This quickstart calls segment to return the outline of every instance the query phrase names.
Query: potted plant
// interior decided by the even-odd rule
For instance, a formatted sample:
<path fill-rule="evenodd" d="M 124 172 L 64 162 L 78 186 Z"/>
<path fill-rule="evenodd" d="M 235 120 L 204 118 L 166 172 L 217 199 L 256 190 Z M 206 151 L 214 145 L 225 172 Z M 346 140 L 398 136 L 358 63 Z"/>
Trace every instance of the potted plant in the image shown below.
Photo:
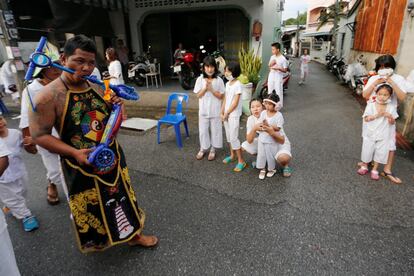
<path fill-rule="evenodd" d="M 243 107 L 243 111 L 246 115 L 250 114 L 249 106 L 249 102 L 255 90 L 260 79 L 259 73 L 261 68 L 262 62 L 261 58 L 254 54 L 254 50 L 246 51 L 243 47 L 239 52 L 238 57 L 239 55 L 239 61 L 241 69 L 241 74 L 239 78 L 238 78 L 243 85 L 244 83 L 244 90 L 242 94 Z"/>

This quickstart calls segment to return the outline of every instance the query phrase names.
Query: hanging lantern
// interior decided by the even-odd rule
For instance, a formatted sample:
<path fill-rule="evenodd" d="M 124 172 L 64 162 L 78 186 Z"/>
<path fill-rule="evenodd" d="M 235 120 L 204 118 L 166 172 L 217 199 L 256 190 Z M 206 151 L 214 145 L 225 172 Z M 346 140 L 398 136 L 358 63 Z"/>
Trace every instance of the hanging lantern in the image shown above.
<path fill-rule="evenodd" d="M 262 24 L 259 20 L 255 20 L 254 24 L 253 25 L 252 36 L 255 37 L 256 41 L 259 41 L 262 33 Z"/>

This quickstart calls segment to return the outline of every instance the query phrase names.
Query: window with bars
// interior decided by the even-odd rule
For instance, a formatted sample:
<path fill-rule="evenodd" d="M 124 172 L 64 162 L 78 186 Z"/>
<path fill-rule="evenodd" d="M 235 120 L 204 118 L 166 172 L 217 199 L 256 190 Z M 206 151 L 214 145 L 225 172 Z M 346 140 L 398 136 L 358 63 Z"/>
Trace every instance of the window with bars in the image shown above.
<path fill-rule="evenodd" d="M 223 2 L 228 0 L 135 0 L 135 7 L 137 8 L 141 8 L 162 7 L 167 7 L 186 6 L 191 6 L 204 3 L 208 3 Z"/>

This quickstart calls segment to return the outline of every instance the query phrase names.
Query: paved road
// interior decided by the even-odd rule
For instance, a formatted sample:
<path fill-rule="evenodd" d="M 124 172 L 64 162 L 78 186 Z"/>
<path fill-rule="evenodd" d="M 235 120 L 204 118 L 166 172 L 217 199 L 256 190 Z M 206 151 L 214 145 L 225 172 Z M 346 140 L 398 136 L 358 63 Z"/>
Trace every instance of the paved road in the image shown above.
<path fill-rule="evenodd" d="M 359 158 L 361 143 L 361 108 L 347 89 L 335 83 L 335 79 L 318 64 L 310 64 L 311 76 L 308 84 L 298 88 L 296 71 L 286 97 L 284 113 L 287 133 L 293 145 L 294 161 L 292 165 L 295 174 L 288 180 L 278 175 L 260 182 L 257 170 L 250 168 L 238 175 L 220 161 L 224 154 L 220 151 L 217 162 L 195 161 L 194 156 L 198 150 L 197 121 L 193 119 L 190 124 L 191 137 L 184 142 L 184 150 L 179 150 L 175 145 L 172 129 L 162 131 L 162 145 L 157 145 L 154 131 L 136 135 L 119 135 L 126 154 L 132 179 L 141 205 L 147 212 L 146 232 L 159 234 L 161 241 L 156 249 L 149 250 L 119 246 L 98 254 L 83 255 L 77 249 L 66 203 L 53 208 L 47 205 L 45 198 L 45 175 L 38 156 L 26 156 L 31 181 L 28 190 L 28 204 L 40 220 L 41 228 L 33 233 L 25 233 L 13 218 L 8 219 L 11 234 L 19 267 L 23 275 L 83 275 L 87 274 L 100 275 L 207 275 L 344 274 L 369 274 L 414 274 L 414 187 L 413 175 L 414 163 L 399 151 L 394 172 L 406 182 L 401 186 L 392 185 L 384 179 L 374 182 L 356 174 L 356 164 Z M 15 126 L 16 122 L 11 120 L 10 125 Z"/>

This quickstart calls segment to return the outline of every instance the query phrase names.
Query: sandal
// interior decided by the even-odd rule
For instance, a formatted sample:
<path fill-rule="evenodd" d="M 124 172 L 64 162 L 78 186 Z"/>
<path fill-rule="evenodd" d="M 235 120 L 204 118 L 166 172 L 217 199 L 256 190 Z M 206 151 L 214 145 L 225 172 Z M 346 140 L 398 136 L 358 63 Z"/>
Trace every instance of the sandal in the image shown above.
<path fill-rule="evenodd" d="M 228 164 L 236 159 L 232 159 L 231 156 L 228 156 L 224 158 L 223 161 L 224 164 Z"/>
<path fill-rule="evenodd" d="M 358 174 L 361 175 L 366 175 L 368 172 L 368 168 L 365 166 L 360 166 L 360 167 L 357 171 Z"/>
<path fill-rule="evenodd" d="M 283 168 L 283 176 L 286 177 L 290 177 L 293 171 L 292 168 L 288 167 L 284 167 L 286 168 Z"/>
<path fill-rule="evenodd" d="M 260 170 L 259 177 L 259 179 L 263 180 L 263 178 L 264 180 L 266 175 L 266 171 L 267 170 L 264 169 Z"/>
<path fill-rule="evenodd" d="M 133 239 L 128 242 L 128 245 L 131 246 L 136 246 L 138 245 L 147 248 L 155 247 L 158 243 L 159 241 L 157 237 L 153 235 L 136 235 Z"/>
<path fill-rule="evenodd" d="M 374 180 L 379 180 L 379 172 L 375 170 L 371 170 L 371 179 Z"/>
<path fill-rule="evenodd" d="M 198 160 L 199 160 L 203 159 L 204 155 L 204 151 L 201 150 L 197 153 L 196 158 Z"/>
<path fill-rule="evenodd" d="M 266 177 L 271 178 L 269 177 L 273 177 L 276 172 L 276 169 L 272 170 L 269 170 L 266 175 Z"/>
<path fill-rule="evenodd" d="M 241 163 L 238 163 L 234 169 L 232 170 L 236 172 L 241 172 L 246 166 L 247 168 L 247 163 L 245 162 Z"/>
<path fill-rule="evenodd" d="M 39 228 L 39 223 L 35 216 L 31 216 L 24 218 L 22 221 L 24 229 L 24 231 L 29 232 L 33 231 Z"/>
<path fill-rule="evenodd" d="M 393 174 L 392 172 L 388 173 L 384 171 L 381 173 L 381 177 L 382 176 L 386 178 L 392 182 L 392 183 L 397 184 L 402 184 L 402 183 L 401 179 L 400 179 Z"/>
<path fill-rule="evenodd" d="M 215 151 L 210 151 L 208 157 L 208 161 L 212 161 L 215 160 Z"/>
<path fill-rule="evenodd" d="M 50 205 L 55 205 L 59 204 L 60 200 L 59 200 L 57 188 L 55 184 L 51 183 L 49 183 L 49 185 L 47 187 L 47 200 Z M 52 189 L 52 193 L 51 191 Z"/>

